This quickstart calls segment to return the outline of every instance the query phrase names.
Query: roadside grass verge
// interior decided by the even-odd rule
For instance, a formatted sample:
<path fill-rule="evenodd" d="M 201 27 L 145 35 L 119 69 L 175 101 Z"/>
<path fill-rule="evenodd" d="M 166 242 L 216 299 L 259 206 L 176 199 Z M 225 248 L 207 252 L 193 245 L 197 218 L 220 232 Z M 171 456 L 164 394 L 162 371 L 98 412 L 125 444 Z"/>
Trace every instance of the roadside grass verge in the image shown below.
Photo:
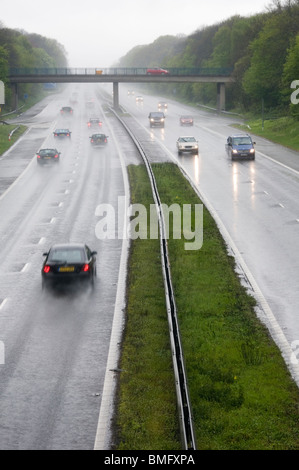
<path fill-rule="evenodd" d="M 0 155 L 1 155 L 11 147 L 17 140 L 26 130 L 26 126 L 21 125 L 19 126 L 15 124 L 11 125 L 11 124 L 6 125 L 4 124 L 5 125 L 0 125 Z M 9 135 L 13 130 L 17 128 L 18 127 L 18 129 L 12 134 L 10 142 L 9 139 Z"/>
<path fill-rule="evenodd" d="M 248 121 L 249 128 L 246 126 L 235 126 L 247 132 L 249 131 L 252 133 L 265 138 L 273 142 L 278 143 L 282 145 L 291 149 L 299 151 L 299 144 L 298 121 L 291 117 L 283 117 L 275 119 L 266 119 L 263 124 L 262 119 L 254 119 Z"/>
<path fill-rule="evenodd" d="M 185 251 L 184 246 L 185 240 L 173 240 L 171 235 L 168 243 L 172 274 L 195 428 L 198 450 L 299 450 L 298 388 L 292 380 L 279 351 L 265 328 L 257 318 L 255 310 L 255 301 L 242 285 L 236 272 L 234 259 L 228 255 L 226 246 L 213 219 L 204 207 L 203 247 L 196 251 Z M 156 240 L 138 240 L 132 241 L 128 285 L 127 324 L 123 343 L 117 412 L 118 449 L 135 450 L 140 449 L 159 450 L 180 449 L 177 425 L 176 401 L 172 373 L 169 347 L 167 314 L 165 308 L 163 283 L 161 274 L 160 249 Z M 195 205 L 201 202 L 176 165 L 170 164 L 154 164 L 153 168 L 162 202 L 169 206 L 174 203 Z M 131 166 L 129 170 L 132 198 L 132 202 L 147 205 L 153 203 L 144 166 Z"/>

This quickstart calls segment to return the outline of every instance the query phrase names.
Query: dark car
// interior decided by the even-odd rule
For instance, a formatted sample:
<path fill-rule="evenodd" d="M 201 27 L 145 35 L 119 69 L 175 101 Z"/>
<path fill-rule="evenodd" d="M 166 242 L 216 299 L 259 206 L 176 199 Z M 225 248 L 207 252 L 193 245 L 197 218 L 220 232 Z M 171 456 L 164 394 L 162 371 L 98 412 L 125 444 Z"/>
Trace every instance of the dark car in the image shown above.
<path fill-rule="evenodd" d="M 190 116 L 182 115 L 184 116 L 180 116 L 180 125 L 183 126 L 193 126 L 194 123 L 193 118 L 194 117 Z"/>
<path fill-rule="evenodd" d="M 251 137 L 247 134 L 235 134 L 227 138 L 227 142 L 225 147 L 228 154 L 232 160 L 237 159 L 248 159 L 255 160 L 255 147 L 254 149 L 255 142 L 253 142 Z"/>
<path fill-rule="evenodd" d="M 61 153 L 56 149 L 51 148 L 47 148 L 45 149 L 41 149 L 36 153 L 37 157 L 37 163 L 40 164 L 44 164 L 53 162 L 58 163 L 60 159 L 60 155 Z"/>
<path fill-rule="evenodd" d="M 47 253 L 44 253 L 45 259 L 41 271 L 43 287 L 52 287 L 74 283 L 77 281 L 94 283 L 94 279 L 96 275 L 96 251 L 91 251 L 87 245 L 78 243 L 74 244 L 57 244 L 53 245 Z"/>
<path fill-rule="evenodd" d="M 69 106 L 65 106 L 61 108 L 60 113 L 63 115 L 72 115 L 73 113 L 73 108 Z"/>
<path fill-rule="evenodd" d="M 93 146 L 103 146 L 107 144 L 108 142 L 108 136 L 104 134 L 100 133 L 96 133 L 98 134 L 92 134 L 94 135 L 90 136 L 90 141 Z"/>
<path fill-rule="evenodd" d="M 67 137 L 71 138 L 71 131 L 68 129 L 55 129 L 54 133 L 53 131 L 54 137 Z"/>
<path fill-rule="evenodd" d="M 151 127 L 164 127 L 165 123 L 164 124 L 165 118 L 165 116 L 163 112 L 150 112 L 148 118 L 149 118 L 150 126 Z"/>
<path fill-rule="evenodd" d="M 101 127 L 102 125 L 102 123 L 100 119 L 95 117 L 91 117 L 88 122 L 87 124 L 89 128 L 94 127 Z"/>

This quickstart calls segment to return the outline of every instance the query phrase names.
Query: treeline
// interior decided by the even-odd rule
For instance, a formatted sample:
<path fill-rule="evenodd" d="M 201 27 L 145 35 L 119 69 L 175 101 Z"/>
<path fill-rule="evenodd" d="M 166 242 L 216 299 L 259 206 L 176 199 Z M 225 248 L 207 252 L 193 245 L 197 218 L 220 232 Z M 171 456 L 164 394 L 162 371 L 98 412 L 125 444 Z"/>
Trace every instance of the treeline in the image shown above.
<path fill-rule="evenodd" d="M 7 80 L 8 72 L 10 67 L 65 67 L 67 64 L 66 52 L 63 46 L 53 39 L 47 38 L 37 34 L 30 34 L 24 31 L 15 30 L 7 28 L 0 22 L 0 78 L 5 84 L 6 109 L 10 107 L 12 93 Z M 25 95 L 38 96 L 43 85 L 23 84 L 20 87 L 20 96 Z"/>
<path fill-rule="evenodd" d="M 200 29 L 187 37 L 162 36 L 149 45 L 135 47 L 119 60 L 119 65 L 129 67 L 161 66 L 165 68 L 178 67 L 208 67 L 232 68 L 235 82 L 227 86 L 226 101 L 226 108 L 254 112 L 260 110 L 262 103 L 267 111 L 278 114 L 287 113 L 295 116 L 299 119 L 299 107 L 291 103 L 291 83 L 295 80 L 299 80 L 299 0 L 290 0 L 284 1 L 274 0 L 263 13 L 247 17 L 235 16 L 217 24 Z M 211 105 L 216 104 L 216 87 L 212 84 L 173 84 L 171 85 L 158 85 L 158 89 L 168 92 L 188 101 Z"/>

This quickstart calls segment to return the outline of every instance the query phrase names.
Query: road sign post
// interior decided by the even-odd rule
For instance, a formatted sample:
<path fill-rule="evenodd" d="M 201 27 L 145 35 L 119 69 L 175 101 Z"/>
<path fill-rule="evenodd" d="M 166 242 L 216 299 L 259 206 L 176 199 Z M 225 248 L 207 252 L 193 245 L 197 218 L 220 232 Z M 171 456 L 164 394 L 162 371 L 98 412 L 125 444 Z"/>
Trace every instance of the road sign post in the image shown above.
<path fill-rule="evenodd" d="M 3 81 L 0 81 L 0 108 L 1 106 L 1 105 L 5 104 L 5 90 Z"/>

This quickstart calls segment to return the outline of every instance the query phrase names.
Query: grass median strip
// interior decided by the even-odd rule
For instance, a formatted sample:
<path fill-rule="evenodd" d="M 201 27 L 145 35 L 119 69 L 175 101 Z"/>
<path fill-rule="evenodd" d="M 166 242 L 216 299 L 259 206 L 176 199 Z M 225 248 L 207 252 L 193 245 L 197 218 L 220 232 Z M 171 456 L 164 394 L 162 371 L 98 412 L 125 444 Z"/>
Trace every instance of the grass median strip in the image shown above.
<path fill-rule="evenodd" d="M 25 126 L 21 125 L 19 125 L 21 126 L 8 124 L 8 125 L 4 124 L 0 126 L 0 156 L 14 144 L 20 136 L 24 133 L 27 128 Z M 12 131 L 14 133 L 11 136 L 9 141 L 9 135 Z M 18 129 L 14 132 L 14 129 Z"/>
<path fill-rule="evenodd" d="M 235 271 L 234 259 L 228 255 L 225 244 L 212 217 L 204 207 L 203 230 L 203 244 L 201 250 L 185 251 L 185 239 L 173 239 L 171 232 L 168 243 L 172 274 L 191 401 L 193 411 L 198 449 L 226 450 L 299 449 L 298 389 L 290 377 L 280 353 L 265 328 L 256 317 L 254 299 L 246 292 Z M 127 325 L 124 337 L 118 408 L 118 448 L 134 450 L 141 449 L 159 450 L 180 449 L 176 409 L 176 403 L 169 346 L 168 327 L 160 260 L 160 248 L 157 240 L 137 240 L 132 241 L 128 287 Z M 195 205 L 201 202 L 175 164 L 154 164 L 153 169 L 162 202 L 170 206 L 175 203 L 180 205 L 189 204 Z M 129 170 L 133 202 L 146 205 L 153 204 L 144 166 L 131 166 Z"/>

